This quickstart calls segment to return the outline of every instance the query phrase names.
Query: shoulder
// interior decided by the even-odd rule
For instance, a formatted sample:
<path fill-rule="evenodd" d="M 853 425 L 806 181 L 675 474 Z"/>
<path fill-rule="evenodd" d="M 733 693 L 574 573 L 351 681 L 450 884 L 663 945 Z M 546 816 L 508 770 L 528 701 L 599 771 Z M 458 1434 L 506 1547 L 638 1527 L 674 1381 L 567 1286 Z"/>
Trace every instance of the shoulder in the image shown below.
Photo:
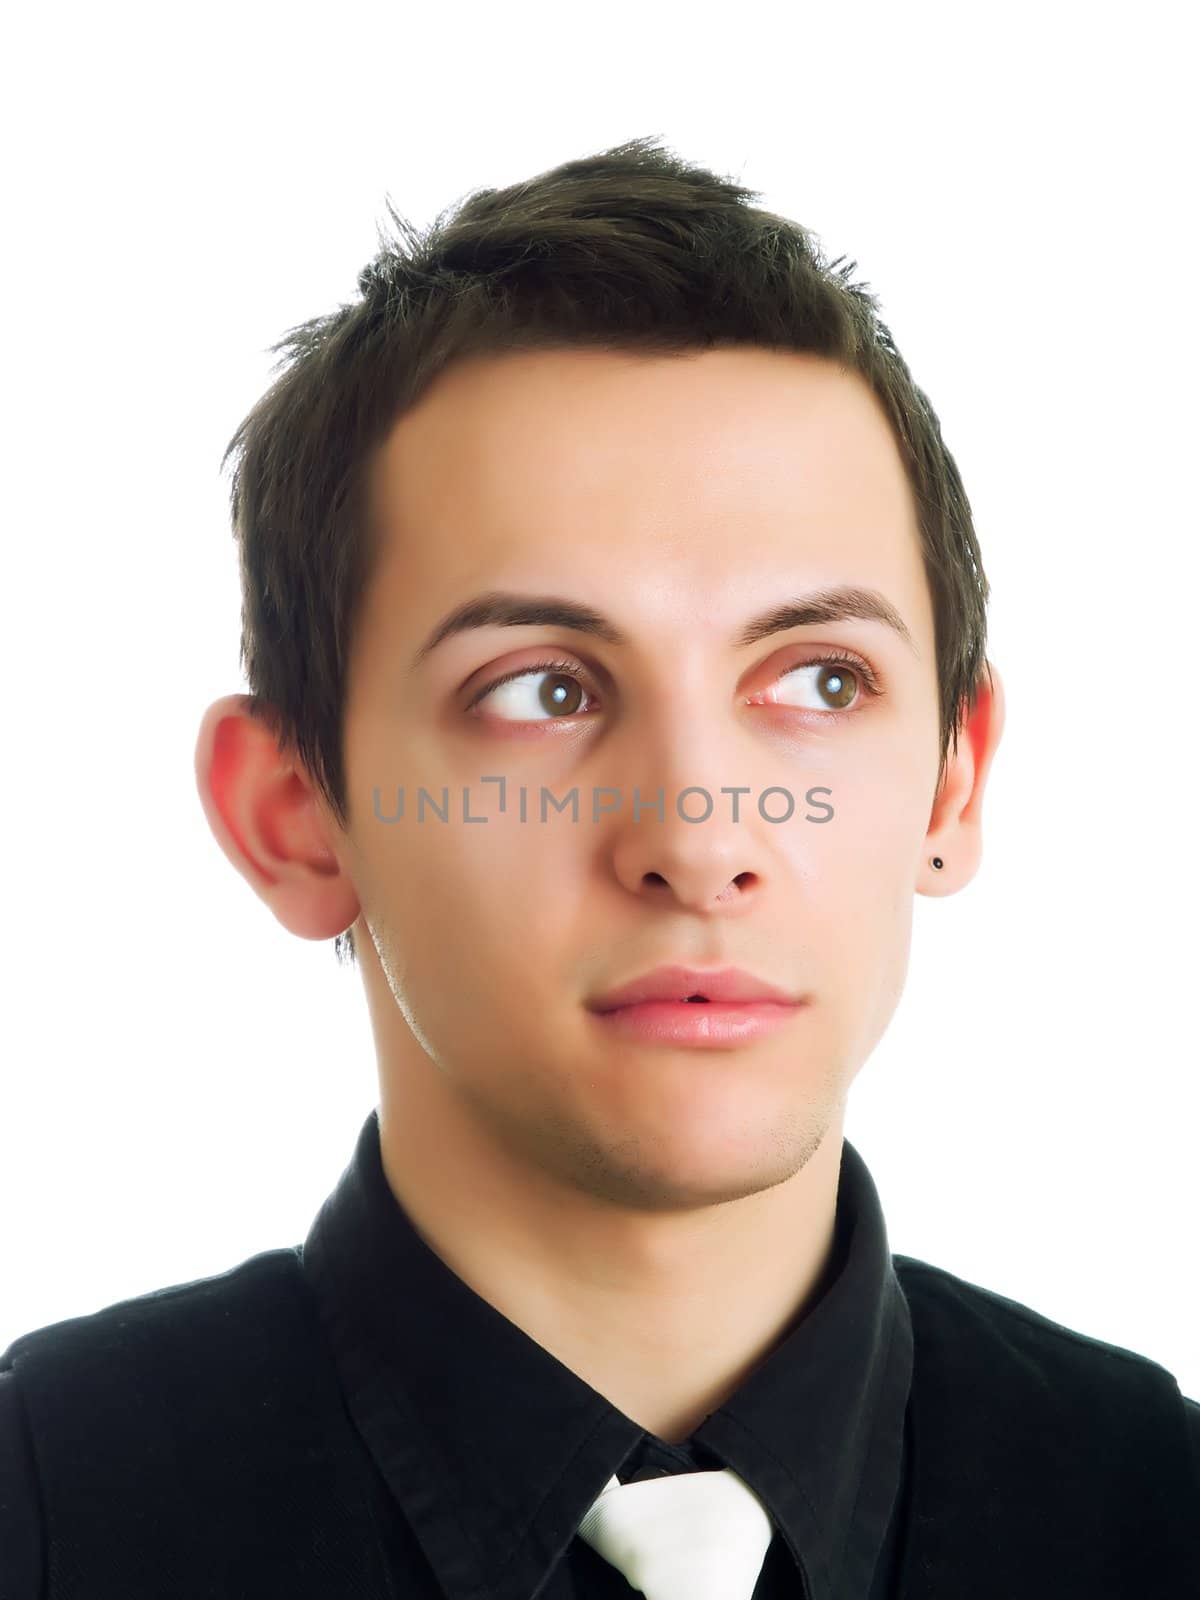
<path fill-rule="evenodd" d="M 1027 1305 L 929 1263 L 898 1254 L 892 1260 L 914 1324 L 915 1359 L 929 1367 L 934 1364 L 968 1375 L 978 1371 L 999 1394 L 1035 1393 L 1049 1406 L 1089 1408 L 1103 1397 L 1103 1413 L 1116 1422 L 1121 1415 L 1131 1422 L 1148 1399 L 1166 1411 L 1184 1415 L 1200 1473 L 1200 1403 L 1182 1396 L 1175 1375 L 1148 1356 L 1062 1324 Z"/>
<path fill-rule="evenodd" d="M 1034 1343 L 1067 1355 L 1090 1355 L 1101 1363 L 1108 1361 L 1155 1367 L 1160 1365 L 1141 1353 L 1095 1337 L 1058 1322 L 1030 1306 L 922 1260 L 895 1254 L 892 1261 L 907 1298 L 926 1308 L 938 1307 L 945 1319 L 991 1331 L 994 1338 L 1027 1345 Z"/>
<path fill-rule="evenodd" d="M 1190 1438 L 1198 1476 L 1200 1476 L 1200 1401 L 1185 1396 L 1184 1403 Z"/>
<path fill-rule="evenodd" d="M 285 1304 L 304 1293 L 298 1246 L 264 1250 L 218 1273 L 164 1286 L 112 1303 L 88 1313 L 65 1318 L 22 1333 L 0 1355 L 0 1374 L 11 1369 L 28 1373 L 43 1360 L 82 1357 L 108 1358 L 136 1348 L 143 1342 L 182 1327 L 219 1339 L 222 1331 L 240 1325 L 239 1311 L 255 1317 L 271 1306 Z"/>
<path fill-rule="evenodd" d="M 42 1594 L 41 1519 L 32 1444 L 15 1371 L 0 1370 L 0 1600 L 35 1600 Z"/>
<path fill-rule="evenodd" d="M 147 1418 L 160 1416 L 169 1427 L 169 1401 L 188 1391 L 172 1381 L 175 1369 L 185 1367 L 199 1407 L 209 1402 L 243 1370 L 262 1388 L 288 1338 L 310 1318 L 298 1246 L 263 1251 L 219 1273 L 165 1286 L 24 1332 L 0 1352 L 0 1600 L 35 1600 L 42 1594 L 46 1515 L 38 1466 L 44 1455 L 60 1464 L 70 1454 L 80 1415 L 88 1417 L 90 1452 L 98 1458 L 129 1431 L 128 1394 L 161 1390 L 161 1404 L 147 1408 Z M 207 1377 L 210 1393 L 201 1395 Z"/>

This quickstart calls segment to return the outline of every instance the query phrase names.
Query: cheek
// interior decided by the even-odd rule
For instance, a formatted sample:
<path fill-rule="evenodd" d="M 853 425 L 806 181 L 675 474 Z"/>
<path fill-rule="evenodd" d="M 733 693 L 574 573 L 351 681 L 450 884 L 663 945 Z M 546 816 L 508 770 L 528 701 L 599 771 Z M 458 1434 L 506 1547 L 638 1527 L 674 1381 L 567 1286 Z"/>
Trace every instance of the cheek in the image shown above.
<path fill-rule="evenodd" d="M 797 932 L 804 941 L 818 940 L 821 969 L 835 988 L 854 1000 L 855 1009 L 871 1020 L 897 1002 L 906 974 L 911 933 L 915 871 L 928 821 L 928 800 L 918 787 L 889 786 L 875 778 L 868 781 L 842 781 L 830 801 L 836 812 L 830 823 L 807 825 L 801 869 L 808 885 L 801 884 L 796 917 Z"/>
<path fill-rule="evenodd" d="M 449 964 L 461 976 L 464 992 L 481 984 L 504 989 L 537 983 L 537 975 L 548 971 L 544 956 L 561 949 L 560 932 L 569 924 L 575 899 L 570 886 L 579 880 L 579 833 L 560 823 L 554 826 L 497 815 L 479 823 L 461 822 L 461 808 L 444 823 L 427 811 L 425 821 L 407 820 L 397 824 L 369 867 L 389 921 L 395 928 L 419 928 L 420 936 L 412 941 L 413 966 L 446 971 Z M 472 804 L 468 815 L 483 815 L 482 807 Z"/>
<path fill-rule="evenodd" d="M 864 753 L 862 761 L 845 763 L 828 781 L 833 792 L 828 801 L 836 813 L 829 822 L 809 827 L 811 854 L 823 871 L 841 880 L 847 893 L 857 901 L 893 894 L 901 884 L 912 890 L 915 870 L 929 822 L 933 790 L 932 773 L 906 749 L 882 749 Z"/>
<path fill-rule="evenodd" d="M 914 871 L 926 824 L 911 814 L 872 798 L 865 804 L 843 804 L 831 822 L 807 829 L 815 838 L 805 849 L 805 870 L 826 907 L 848 923 L 874 909 L 874 920 L 890 921 L 890 914 L 910 902 L 914 886 Z"/>
<path fill-rule="evenodd" d="M 564 953 L 570 949 L 566 868 L 543 839 L 556 831 L 531 824 L 505 832 L 496 823 L 453 825 L 428 819 L 377 852 L 372 864 L 374 905 L 387 925 L 393 993 L 398 982 L 403 1009 L 425 1049 L 440 1063 L 500 1062 L 537 1044 L 545 1017 L 558 1016 L 569 987 L 564 979 Z"/>

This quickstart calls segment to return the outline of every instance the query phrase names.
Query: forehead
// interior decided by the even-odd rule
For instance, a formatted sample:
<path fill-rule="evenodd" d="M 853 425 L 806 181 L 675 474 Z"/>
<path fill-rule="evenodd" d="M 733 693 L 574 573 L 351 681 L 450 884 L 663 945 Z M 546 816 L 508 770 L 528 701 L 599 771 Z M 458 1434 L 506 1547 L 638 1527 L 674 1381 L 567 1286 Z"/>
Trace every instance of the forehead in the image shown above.
<path fill-rule="evenodd" d="M 593 349 L 526 351 L 466 359 L 447 369 L 393 428 L 373 464 L 370 504 L 382 544 L 376 583 L 415 625 L 494 581 L 589 596 L 598 587 L 659 623 L 673 602 L 681 623 L 703 590 L 709 619 L 748 611 L 762 593 L 775 599 L 781 583 L 868 583 L 886 588 L 916 635 L 930 625 L 913 500 L 896 442 L 880 404 L 862 376 L 818 356 L 748 346 L 664 355 Z M 389 605 L 391 627 L 404 623 Z"/>

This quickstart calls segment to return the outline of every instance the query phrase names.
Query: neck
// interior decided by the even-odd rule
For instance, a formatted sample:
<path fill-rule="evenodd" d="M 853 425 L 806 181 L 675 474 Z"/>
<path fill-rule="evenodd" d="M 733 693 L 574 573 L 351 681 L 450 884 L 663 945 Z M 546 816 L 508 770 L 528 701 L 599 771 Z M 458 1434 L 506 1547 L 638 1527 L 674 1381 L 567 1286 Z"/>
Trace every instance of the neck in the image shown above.
<path fill-rule="evenodd" d="M 698 1193 L 687 1204 L 621 1204 L 521 1156 L 424 1055 L 381 1067 L 380 1133 L 383 1170 L 392 1193 L 423 1240 L 461 1280 L 639 1425 L 669 1442 L 680 1442 L 725 1401 L 824 1292 L 833 1252 L 844 1104 L 840 1102 L 808 1142 L 806 1159 L 789 1177 L 714 1203 Z"/>

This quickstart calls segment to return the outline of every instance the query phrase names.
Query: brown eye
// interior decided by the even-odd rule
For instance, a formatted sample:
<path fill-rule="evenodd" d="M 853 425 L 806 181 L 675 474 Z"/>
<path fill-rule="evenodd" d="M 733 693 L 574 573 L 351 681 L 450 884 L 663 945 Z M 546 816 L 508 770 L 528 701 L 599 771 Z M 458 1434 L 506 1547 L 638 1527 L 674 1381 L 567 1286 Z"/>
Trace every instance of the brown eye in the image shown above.
<path fill-rule="evenodd" d="M 502 721 L 518 722 L 551 720 L 574 715 L 580 711 L 588 692 L 573 671 L 544 663 L 526 667 L 492 684 L 473 702 L 472 707 L 486 706 L 485 716 Z"/>
<path fill-rule="evenodd" d="M 572 714 L 578 710 L 583 697 L 582 687 L 577 681 L 564 674 L 546 674 L 542 687 L 538 693 L 539 705 L 552 714 Z"/>
<path fill-rule="evenodd" d="M 852 703 L 858 689 L 857 677 L 849 667 L 842 663 L 822 665 L 818 673 L 816 685 L 817 690 L 834 709 L 844 709 Z"/>
<path fill-rule="evenodd" d="M 860 673 L 842 660 L 802 663 L 782 674 L 767 694 L 768 703 L 790 705 L 817 712 L 843 711 L 852 707 L 861 697 L 863 687 Z"/>

